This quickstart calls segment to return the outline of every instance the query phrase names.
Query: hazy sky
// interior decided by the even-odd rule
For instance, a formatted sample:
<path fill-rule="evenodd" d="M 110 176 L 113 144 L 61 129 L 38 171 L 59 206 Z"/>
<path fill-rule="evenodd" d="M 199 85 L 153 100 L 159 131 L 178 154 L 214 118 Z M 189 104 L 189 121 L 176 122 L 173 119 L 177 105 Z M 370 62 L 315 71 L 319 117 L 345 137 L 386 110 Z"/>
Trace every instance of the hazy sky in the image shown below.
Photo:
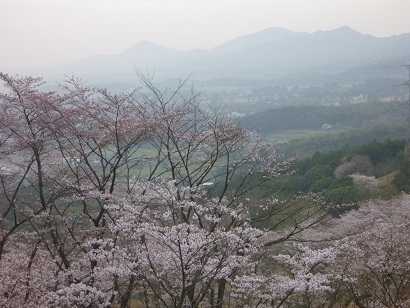
<path fill-rule="evenodd" d="M 260 31 L 269 27 L 282 27 L 290 30 L 311 32 L 336 28 L 347 25 L 363 33 L 379 36 L 387 36 L 410 32 L 410 0 L 0 0 L 0 69 L 42 65 L 73 61 L 86 56 L 118 53 L 143 40 L 149 40 L 163 46 L 183 50 L 198 48 L 211 48 L 238 36 Z"/>

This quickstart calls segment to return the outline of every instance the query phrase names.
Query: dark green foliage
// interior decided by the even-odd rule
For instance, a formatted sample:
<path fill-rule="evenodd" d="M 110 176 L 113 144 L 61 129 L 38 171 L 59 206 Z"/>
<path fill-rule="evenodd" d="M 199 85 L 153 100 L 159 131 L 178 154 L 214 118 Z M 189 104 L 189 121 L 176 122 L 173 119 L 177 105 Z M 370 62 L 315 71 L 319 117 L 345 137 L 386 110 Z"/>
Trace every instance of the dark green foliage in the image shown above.
<path fill-rule="evenodd" d="M 382 143 L 381 143 L 374 140 L 370 143 L 360 146 L 356 152 L 360 154 L 368 156 L 375 165 L 379 163 L 384 162 L 387 160 L 391 160 L 392 158 L 396 157 L 399 152 L 403 151 L 404 145 L 404 141 L 400 140 L 393 140 L 389 139 Z"/>
<path fill-rule="evenodd" d="M 299 192 L 303 192 L 309 190 L 309 183 L 305 181 L 305 179 L 302 175 L 294 174 L 296 175 L 289 176 L 286 180 L 284 185 L 285 189 L 287 189 L 290 195 L 291 194 L 296 194 Z"/>
<path fill-rule="evenodd" d="M 366 197 L 360 190 L 358 187 L 353 184 L 352 178 L 348 177 L 342 177 L 334 182 L 332 186 L 329 190 L 325 191 L 324 196 L 325 200 L 330 204 L 329 212 L 330 212 L 332 216 L 337 217 L 346 212 L 352 209 L 357 208 L 357 203 L 362 200 Z"/>
<path fill-rule="evenodd" d="M 310 191 L 315 192 L 320 192 L 325 190 L 329 188 L 332 184 L 334 180 L 332 177 L 323 177 L 318 180 L 313 182 L 310 186 Z"/>
<path fill-rule="evenodd" d="M 347 173 L 342 176 L 336 176 L 335 171 L 337 167 L 352 159 L 361 157 L 374 165 L 373 169 L 365 169 L 377 173 L 377 177 L 381 177 L 392 173 L 393 171 L 400 170 L 393 183 L 399 190 L 410 192 L 410 162 L 405 163 L 403 152 L 405 142 L 402 140 L 391 140 L 389 139 L 383 142 L 374 141 L 354 148 L 346 147 L 340 150 L 327 153 L 316 152 L 311 158 L 297 161 L 293 167 L 293 174 L 284 178 L 280 178 L 275 182 L 268 183 L 263 187 L 265 191 L 264 195 L 267 195 L 278 192 L 279 196 L 287 198 L 295 195 L 301 192 L 304 193 L 311 192 L 316 193 L 323 192 L 324 197 L 328 204 L 339 205 L 332 207 L 332 212 L 336 217 L 362 200 L 376 196 L 383 196 L 382 191 L 374 191 L 355 185 L 350 172 L 354 172 L 355 168 L 347 169 Z M 388 194 L 397 193 L 392 187 L 388 187 Z M 373 174 L 366 174 L 369 176 L 375 175 Z"/>
<path fill-rule="evenodd" d="M 336 168 L 344 154 L 346 150 L 341 150 L 337 151 L 333 151 L 329 153 L 324 154 L 317 151 L 311 158 L 302 160 L 297 162 L 295 168 L 298 174 L 304 174 L 308 171 L 315 167 L 321 169 L 323 174 L 332 175 L 334 168 Z M 316 172 L 320 172 L 319 170 Z"/>
<path fill-rule="evenodd" d="M 336 204 L 353 204 L 359 201 L 364 198 L 363 194 L 360 191 L 358 187 L 354 186 L 352 178 L 348 177 L 343 177 L 334 181 L 330 187 L 324 194 L 325 199 L 330 202 Z"/>
<path fill-rule="evenodd" d="M 399 171 L 396 175 L 394 180 L 393 181 L 394 185 L 396 186 L 399 191 L 404 191 L 402 192 L 409 193 L 410 191 L 410 161 L 406 161 L 401 167 Z"/>

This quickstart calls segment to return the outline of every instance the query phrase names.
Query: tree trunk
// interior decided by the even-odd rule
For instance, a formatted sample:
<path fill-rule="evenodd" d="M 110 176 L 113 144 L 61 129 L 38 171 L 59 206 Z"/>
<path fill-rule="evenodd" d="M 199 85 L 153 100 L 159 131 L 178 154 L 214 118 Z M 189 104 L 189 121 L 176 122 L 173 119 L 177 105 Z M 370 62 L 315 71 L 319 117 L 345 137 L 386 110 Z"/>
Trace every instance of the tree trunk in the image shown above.
<path fill-rule="evenodd" d="M 225 279 L 221 279 L 218 283 L 218 290 L 217 297 L 216 308 L 222 308 L 223 306 L 224 296 L 226 284 L 226 280 Z"/>

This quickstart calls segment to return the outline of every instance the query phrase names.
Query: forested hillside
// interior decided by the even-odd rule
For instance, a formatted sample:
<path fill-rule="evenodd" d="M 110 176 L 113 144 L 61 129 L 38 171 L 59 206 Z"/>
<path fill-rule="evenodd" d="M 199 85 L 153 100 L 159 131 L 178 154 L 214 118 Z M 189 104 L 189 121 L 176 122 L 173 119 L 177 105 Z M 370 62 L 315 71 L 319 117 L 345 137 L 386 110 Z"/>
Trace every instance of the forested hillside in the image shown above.
<path fill-rule="evenodd" d="M 275 181 L 264 184 L 264 194 L 269 195 L 275 192 L 284 198 L 289 198 L 300 193 L 322 193 L 327 203 L 336 207 L 331 209 L 332 214 L 337 216 L 349 209 L 356 208 L 359 201 L 380 198 L 389 198 L 402 192 L 410 192 L 409 162 L 405 154 L 406 144 L 404 140 L 387 140 L 383 142 L 376 141 L 351 148 L 347 147 L 326 153 L 317 152 L 310 158 L 298 160 L 292 167 L 292 174 L 279 178 Z"/>
<path fill-rule="evenodd" d="M 241 124 L 246 128 L 254 128 L 260 130 L 260 133 L 265 134 L 273 133 L 288 130 L 295 130 L 310 129 L 315 130 L 328 129 L 332 128 L 338 130 L 352 128 L 362 128 L 377 123 L 397 124 L 406 121 L 409 113 L 409 107 L 405 103 L 393 102 L 383 103 L 380 102 L 376 103 L 366 103 L 350 104 L 339 106 L 296 106 L 276 108 L 256 113 L 241 119 Z M 324 127 L 325 123 L 330 126 Z"/>

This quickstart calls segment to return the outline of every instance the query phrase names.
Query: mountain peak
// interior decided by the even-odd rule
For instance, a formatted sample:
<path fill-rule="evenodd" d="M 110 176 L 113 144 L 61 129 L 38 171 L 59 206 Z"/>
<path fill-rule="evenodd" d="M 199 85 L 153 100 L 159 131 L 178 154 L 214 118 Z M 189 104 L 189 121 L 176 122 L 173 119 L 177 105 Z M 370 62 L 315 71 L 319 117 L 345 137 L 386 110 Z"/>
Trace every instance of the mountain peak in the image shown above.
<path fill-rule="evenodd" d="M 357 34 L 361 34 L 361 33 L 354 29 L 350 27 L 345 25 L 346 26 L 343 26 L 339 28 L 333 30 L 331 31 L 338 32 L 346 33 Z"/>
<path fill-rule="evenodd" d="M 333 30 L 329 30 L 332 31 L 334 33 L 338 33 L 343 35 L 350 36 L 362 37 L 362 38 L 366 37 L 367 39 L 371 38 L 375 38 L 375 36 L 368 34 L 364 34 L 346 25 L 339 28 Z"/>
<path fill-rule="evenodd" d="M 308 34 L 304 32 L 295 32 L 279 27 L 271 27 L 263 30 L 259 32 L 249 34 L 238 37 L 214 48 L 212 50 L 221 53 L 235 52 L 245 48 L 266 43 L 270 43 L 278 41 L 285 38 L 299 36 L 299 35 Z"/>
<path fill-rule="evenodd" d="M 126 53 L 131 52 L 137 49 L 139 50 L 143 50 L 160 49 L 166 48 L 147 40 L 143 40 L 145 41 L 138 42 L 133 45 L 129 48 L 124 51 L 123 53 Z"/>
<path fill-rule="evenodd" d="M 343 26 L 338 28 L 330 30 L 320 30 L 313 33 L 313 37 L 319 38 L 324 37 L 335 40 L 342 39 L 360 39 L 366 36 L 362 34 L 354 29 L 348 26 Z"/>
<path fill-rule="evenodd" d="M 318 30 L 313 33 L 313 34 L 316 33 L 351 33 L 361 34 L 361 33 L 354 29 L 346 25 L 338 28 L 327 30 Z"/>

